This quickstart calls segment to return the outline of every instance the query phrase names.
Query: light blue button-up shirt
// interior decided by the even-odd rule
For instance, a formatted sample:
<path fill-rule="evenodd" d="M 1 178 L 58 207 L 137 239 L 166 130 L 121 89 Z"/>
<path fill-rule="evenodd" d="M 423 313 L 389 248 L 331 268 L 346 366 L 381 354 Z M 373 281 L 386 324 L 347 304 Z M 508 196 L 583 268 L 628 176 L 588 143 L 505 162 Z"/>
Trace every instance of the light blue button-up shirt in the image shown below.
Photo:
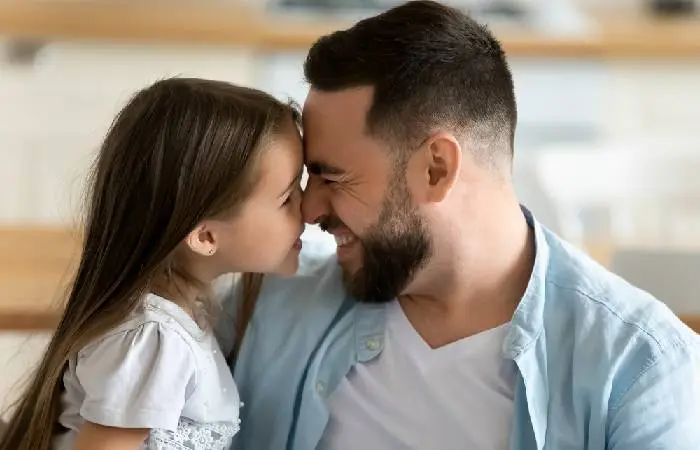
<path fill-rule="evenodd" d="M 700 339 L 662 303 L 614 275 L 540 225 L 526 212 L 526 218 L 535 231 L 536 257 L 529 285 L 512 319 L 510 330 L 503 346 L 503 356 L 514 361 L 518 369 L 509 450 L 700 450 Z M 353 365 L 365 363 L 378 356 L 383 348 L 386 315 L 385 306 L 357 303 L 345 293 L 334 255 L 335 245 L 331 238 L 305 238 L 299 274 L 292 278 L 267 277 L 233 372 L 245 405 L 241 412 L 242 428 L 233 447 L 237 450 L 311 450 L 317 447 L 329 418 L 327 399 Z M 232 341 L 230 321 L 219 330 L 227 346 Z M 237 296 L 232 295 L 224 308 L 234 315 Z"/>

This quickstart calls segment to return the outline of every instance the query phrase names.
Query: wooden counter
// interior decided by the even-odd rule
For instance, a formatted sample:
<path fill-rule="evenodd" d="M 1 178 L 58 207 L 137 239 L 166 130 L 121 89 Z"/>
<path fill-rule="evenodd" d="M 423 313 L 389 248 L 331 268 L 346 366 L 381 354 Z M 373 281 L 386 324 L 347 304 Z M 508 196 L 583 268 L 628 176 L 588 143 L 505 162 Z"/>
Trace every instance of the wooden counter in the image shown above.
<path fill-rule="evenodd" d="M 267 14 L 237 6 L 198 6 L 169 3 L 137 2 L 110 3 L 106 2 L 62 1 L 0 0 L 0 35 L 15 37 L 43 39 L 98 40 L 149 43 L 170 42 L 241 46 L 264 50 L 304 50 L 320 36 L 349 25 L 349 21 Z M 495 29 L 507 52 L 512 56 L 570 58 L 700 58 L 700 19 L 658 19 L 639 14 L 626 13 L 592 20 L 599 30 L 595 35 L 580 37 L 557 37 L 522 28 Z"/>
<path fill-rule="evenodd" d="M 76 234 L 67 229 L 57 228 L 14 228 L 2 227 L 0 231 L 0 330 L 43 330 L 53 328 L 57 322 L 67 286 L 79 252 Z"/>
<path fill-rule="evenodd" d="M 0 330 L 51 330 L 58 322 L 60 308 L 79 253 L 78 234 L 68 229 L 54 228 L 18 228 L 0 227 Z M 607 264 L 612 253 L 610 246 L 597 245 L 590 249 L 590 254 L 603 265 Z M 700 316 L 681 317 L 692 328 L 700 333 Z"/>

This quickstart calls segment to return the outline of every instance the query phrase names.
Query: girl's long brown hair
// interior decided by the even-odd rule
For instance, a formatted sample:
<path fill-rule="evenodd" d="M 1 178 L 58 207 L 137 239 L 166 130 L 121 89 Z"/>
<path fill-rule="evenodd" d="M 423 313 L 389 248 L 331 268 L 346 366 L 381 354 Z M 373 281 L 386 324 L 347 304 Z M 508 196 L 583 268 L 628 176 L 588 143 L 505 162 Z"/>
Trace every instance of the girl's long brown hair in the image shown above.
<path fill-rule="evenodd" d="M 93 169 L 81 257 L 62 318 L 40 363 L 24 394 L 14 407 L 6 432 L 0 439 L 0 450 L 51 450 L 54 434 L 59 430 L 60 399 L 63 389 L 62 377 L 70 358 L 87 344 L 126 319 L 140 304 L 141 298 L 154 278 L 178 269 L 172 256 L 177 246 L 200 221 L 208 217 L 233 214 L 254 188 L 260 154 L 270 136 L 281 128 L 286 120 L 297 117 L 293 108 L 262 92 L 221 82 L 196 79 L 174 78 L 160 81 L 136 94 L 118 115 L 104 141 Z M 255 280 L 258 274 L 244 277 Z"/>

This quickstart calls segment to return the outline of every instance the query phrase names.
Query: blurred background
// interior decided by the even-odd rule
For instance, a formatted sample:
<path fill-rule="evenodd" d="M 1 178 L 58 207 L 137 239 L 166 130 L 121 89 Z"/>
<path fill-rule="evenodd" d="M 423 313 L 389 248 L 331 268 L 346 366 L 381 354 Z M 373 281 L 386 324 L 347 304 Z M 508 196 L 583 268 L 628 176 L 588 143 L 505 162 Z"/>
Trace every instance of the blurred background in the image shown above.
<path fill-rule="evenodd" d="M 85 175 L 114 114 L 133 92 L 164 76 L 185 75 L 227 80 L 271 91 L 277 96 L 303 102 L 307 89 L 302 80 L 302 64 L 306 51 L 315 38 L 400 2 L 388 0 L 168 1 L 0 1 L 0 369 L 0 407 L 5 404 L 16 380 L 37 359 L 56 320 L 62 290 L 77 254 L 76 239 Z M 457 0 L 446 2 L 469 10 L 478 19 L 489 24 L 505 46 L 514 74 L 519 111 L 514 174 L 519 195 L 544 224 L 590 253 L 600 263 L 660 297 L 694 328 L 700 324 L 700 151 L 700 4 L 695 0 Z"/>

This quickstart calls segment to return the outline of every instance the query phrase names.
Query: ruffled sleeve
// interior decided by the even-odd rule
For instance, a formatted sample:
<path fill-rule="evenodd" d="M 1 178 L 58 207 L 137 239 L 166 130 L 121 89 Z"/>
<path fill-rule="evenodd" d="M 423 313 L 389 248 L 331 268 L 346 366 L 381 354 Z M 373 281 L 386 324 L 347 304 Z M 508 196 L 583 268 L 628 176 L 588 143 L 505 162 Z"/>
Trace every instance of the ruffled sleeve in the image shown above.
<path fill-rule="evenodd" d="M 195 387 L 196 362 L 191 347 L 178 332 L 161 323 L 147 322 L 135 328 L 110 335 L 80 351 L 76 365 L 76 376 L 86 395 L 79 412 L 85 420 L 106 426 L 125 428 L 156 428 L 175 430 L 187 399 Z"/>

